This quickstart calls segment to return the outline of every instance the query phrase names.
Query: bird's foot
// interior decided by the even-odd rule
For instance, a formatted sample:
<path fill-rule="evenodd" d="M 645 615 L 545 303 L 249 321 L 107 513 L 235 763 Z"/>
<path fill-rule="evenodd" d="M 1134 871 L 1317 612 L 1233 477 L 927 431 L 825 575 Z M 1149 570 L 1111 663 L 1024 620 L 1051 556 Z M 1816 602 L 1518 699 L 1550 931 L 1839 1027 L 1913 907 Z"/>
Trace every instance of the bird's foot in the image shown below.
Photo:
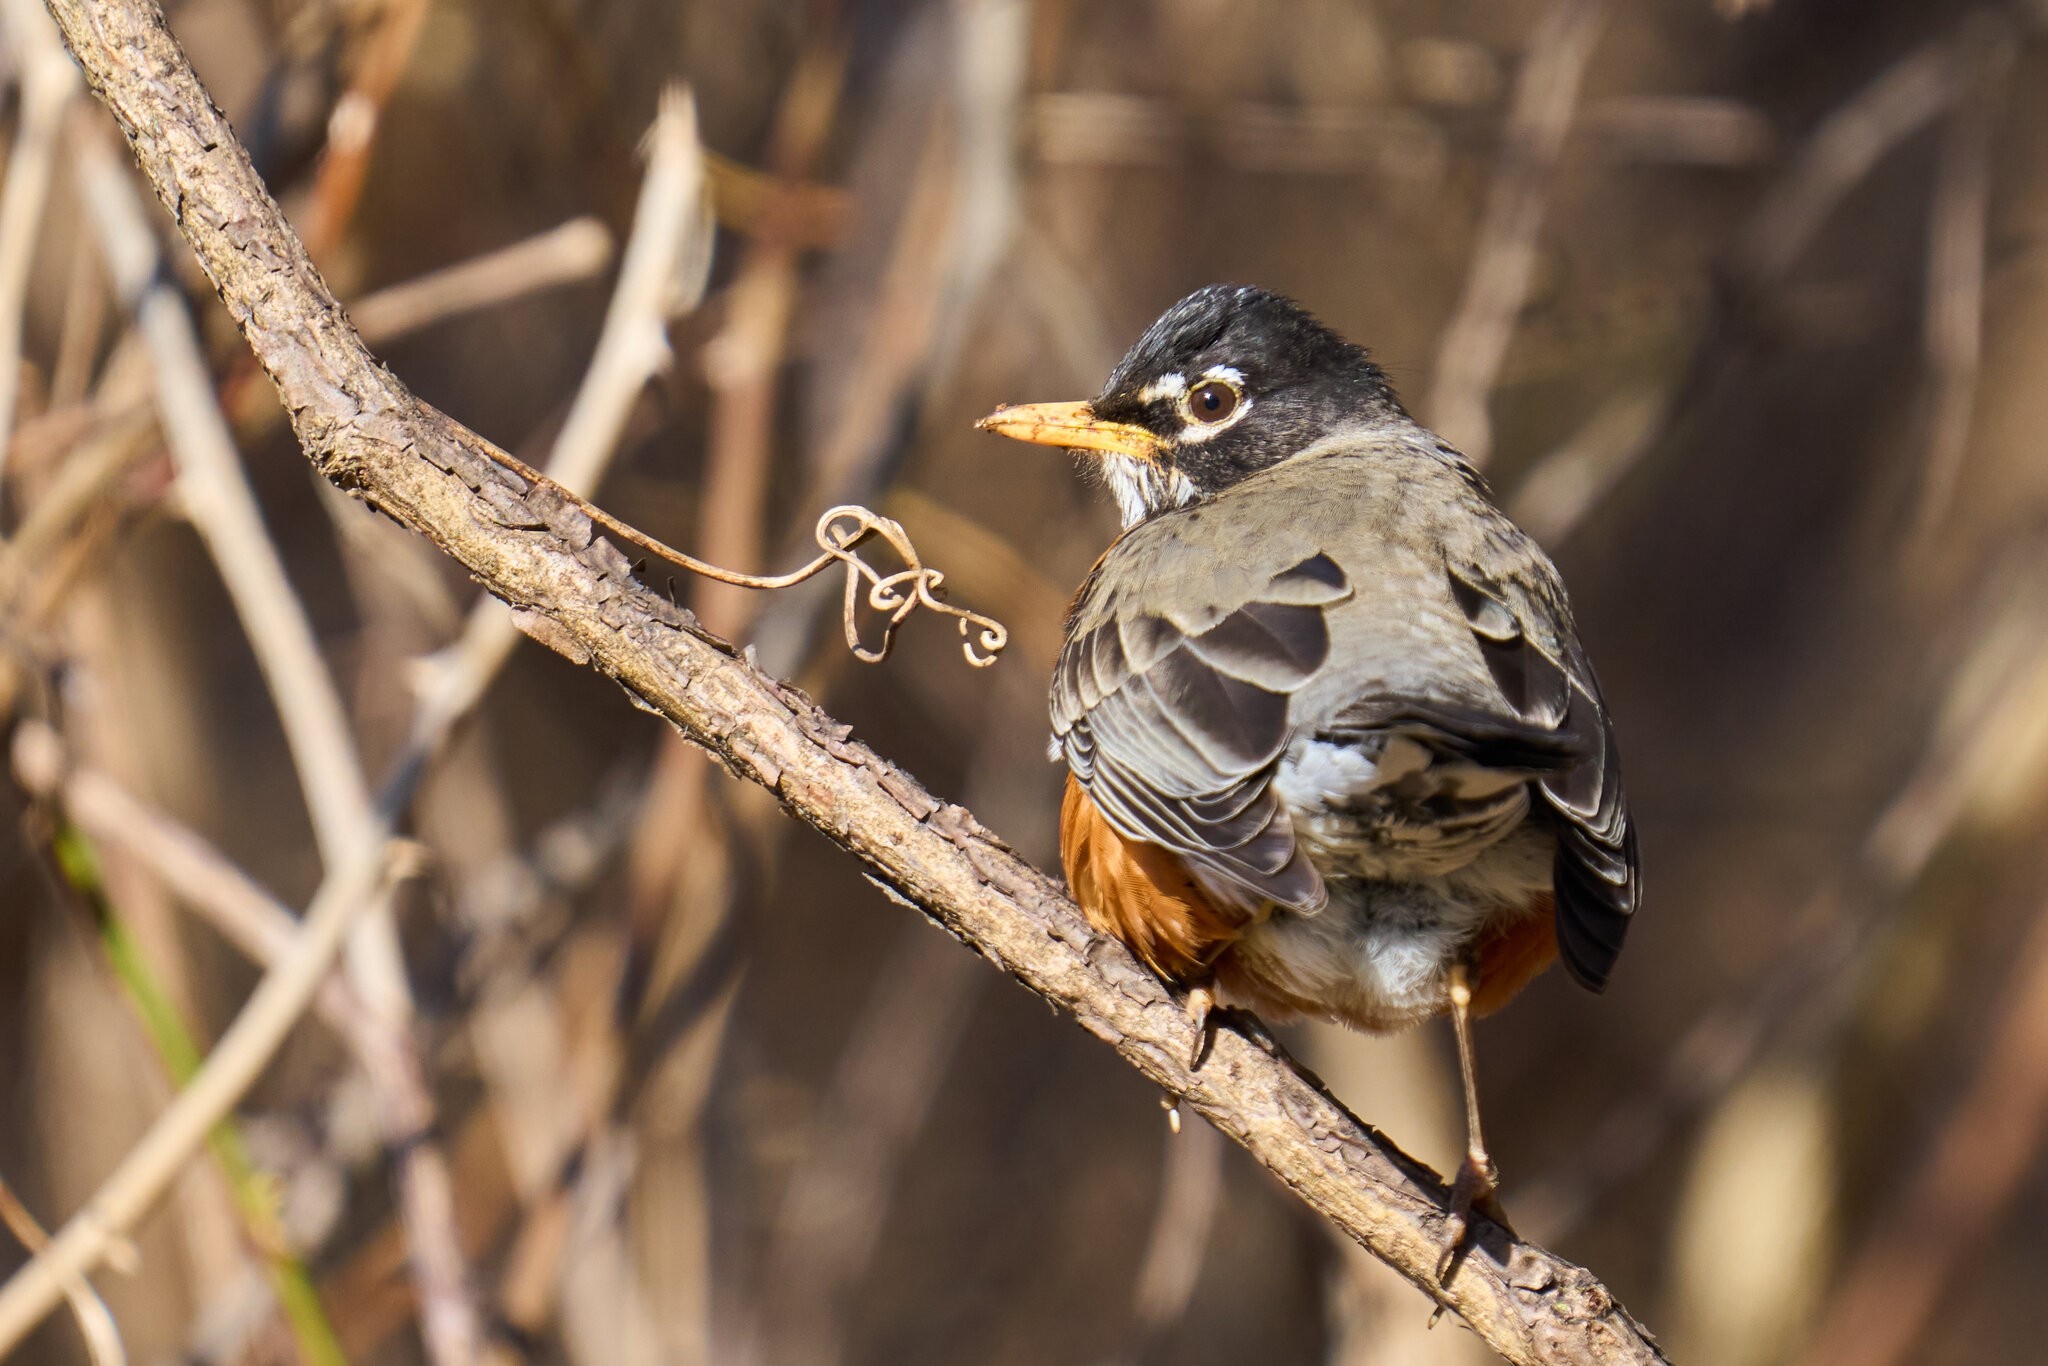
<path fill-rule="evenodd" d="M 1195 1037 L 1186 1061 L 1189 1071 L 1198 1070 L 1212 1049 L 1219 1024 L 1226 1018 L 1232 1021 L 1240 1034 L 1271 1056 L 1284 1056 L 1280 1043 L 1257 1015 L 1243 1008 L 1218 1004 L 1213 989 L 1206 984 L 1188 988 L 1183 1004 L 1186 1013 L 1195 1026 Z"/>
<path fill-rule="evenodd" d="M 1471 1214 L 1474 1210 L 1512 1234 L 1512 1228 L 1498 1197 L 1499 1171 L 1485 1152 L 1469 1152 L 1459 1167 L 1453 1182 L 1446 1226 L 1447 1242 L 1437 1267 L 1438 1281 L 1448 1280 L 1465 1252 L 1472 1230 Z"/>
<path fill-rule="evenodd" d="M 1277 1057 L 1284 1057 L 1285 1053 L 1280 1041 L 1270 1031 L 1259 1016 L 1247 1009 L 1226 1006 L 1226 1011 L 1235 1022 L 1240 1033 L 1267 1054 Z"/>

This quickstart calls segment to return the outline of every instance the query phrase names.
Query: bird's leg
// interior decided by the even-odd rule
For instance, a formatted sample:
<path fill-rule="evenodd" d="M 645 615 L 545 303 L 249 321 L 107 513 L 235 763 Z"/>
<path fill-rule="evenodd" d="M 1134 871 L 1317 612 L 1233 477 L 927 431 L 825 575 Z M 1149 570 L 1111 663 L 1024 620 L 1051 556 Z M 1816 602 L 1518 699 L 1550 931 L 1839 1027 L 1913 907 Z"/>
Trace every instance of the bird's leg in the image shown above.
<path fill-rule="evenodd" d="M 1448 1223 L 1449 1242 L 1438 1269 L 1440 1279 L 1450 1274 L 1470 1231 L 1470 1213 L 1475 1209 L 1505 1228 L 1508 1222 L 1497 1198 L 1499 1172 L 1487 1150 L 1482 1132 L 1471 1021 L 1472 994 L 1469 968 L 1461 962 L 1450 969 L 1448 991 L 1462 1077 L 1467 1120 L 1467 1149 L 1453 1181 Z"/>

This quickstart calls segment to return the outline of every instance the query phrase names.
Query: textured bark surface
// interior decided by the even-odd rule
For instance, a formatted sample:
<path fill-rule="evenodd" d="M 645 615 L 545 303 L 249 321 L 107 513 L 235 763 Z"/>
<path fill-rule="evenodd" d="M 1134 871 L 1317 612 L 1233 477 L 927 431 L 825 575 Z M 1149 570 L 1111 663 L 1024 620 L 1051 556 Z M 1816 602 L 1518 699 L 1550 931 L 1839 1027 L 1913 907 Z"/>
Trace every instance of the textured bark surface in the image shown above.
<path fill-rule="evenodd" d="M 1589 1272 L 1481 1222 L 1477 1243 L 1446 1283 L 1436 1279 L 1447 1193 L 1438 1178 L 1349 1114 L 1310 1075 L 1225 1028 L 1198 1071 L 1186 1067 L 1193 1029 L 1176 1000 L 1116 943 L 1092 932 L 1055 882 L 1019 858 L 963 809 L 934 798 L 798 693 L 756 670 L 633 575 L 631 561 L 549 488 L 532 486 L 496 461 L 489 443 L 418 401 L 365 348 L 255 174 L 247 156 L 194 74 L 155 5 L 142 0 L 51 0 L 50 6 L 91 84 L 125 131 L 139 163 L 280 391 L 305 451 L 327 478 L 434 542 L 520 613 L 531 634 L 569 658 L 600 670 L 743 778 L 771 789 L 789 812 L 862 861 L 872 879 L 1059 1008 L 1243 1146 L 1306 1202 L 1469 1324 L 1505 1358 L 1520 1363 L 1662 1362 L 1654 1342 Z"/>

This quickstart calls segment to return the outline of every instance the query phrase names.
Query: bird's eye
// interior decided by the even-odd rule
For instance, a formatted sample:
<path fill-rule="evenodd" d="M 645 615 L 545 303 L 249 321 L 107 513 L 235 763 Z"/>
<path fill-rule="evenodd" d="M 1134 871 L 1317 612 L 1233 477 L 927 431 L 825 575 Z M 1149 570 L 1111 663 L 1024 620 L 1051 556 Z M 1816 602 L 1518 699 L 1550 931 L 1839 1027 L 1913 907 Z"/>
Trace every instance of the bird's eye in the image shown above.
<path fill-rule="evenodd" d="M 1185 402 L 1187 414 L 1193 421 L 1205 425 L 1215 425 L 1227 421 L 1236 411 L 1241 400 L 1240 390 L 1227 380 L 1211 379 L 1195 387 L 1187 394 Z"/>

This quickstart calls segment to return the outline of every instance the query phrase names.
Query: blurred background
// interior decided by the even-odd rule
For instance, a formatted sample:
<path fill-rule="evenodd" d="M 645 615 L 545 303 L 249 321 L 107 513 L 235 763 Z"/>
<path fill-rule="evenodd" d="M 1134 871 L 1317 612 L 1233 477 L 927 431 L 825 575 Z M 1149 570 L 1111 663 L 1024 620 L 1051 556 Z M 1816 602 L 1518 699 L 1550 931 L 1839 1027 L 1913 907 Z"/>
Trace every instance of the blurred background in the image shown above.
<path fill-rule="evenodd" d="M 1065 599 L 1116 529 L 1063 458 L 971 430 L 998 402 L 1087 397 L 1146 321 L 1204 282 L 1264 283 L 1372 347 L 1415 412 L 1481 461 L 1500 498 L 1559 559 L 1618 722 L 1647 872 L 1647 904 L 1604 999 L 1552 973 L 1478 1032 L 1489 1133 L 1520 1230 L 1591 1266 L 1685 1363 L 1972 1363 L 2040 1360 L 2048 1109 L 2048 8 L 1862 0 L 178 0 L 173 25 L 371 343 L 422 397 L 664 540 L 743 571 L 796 565 L 825 506 L 863 500 L 900 520 L 955 594 L 1014 632 L 997 667 L 967 669 L 948 623 L 914 620 L 881 666 L 846 654 L 830 588 L 761 597 L 674 578 L 672 591 L 920 778 L 1051 867 L 1060 772 L 1044 760 L 1044 692 Z M 1171 1138 L 1156 1093 L 1106 1050 L 862 880 L 854 864 L 721 774 L 597 676 L 525 643 L 427 546 L 317 484 L 232 328 L 29 0 L 5 3 L 0 262 L 0 692 L 13 748 L 0 806 L 0 1272 L 85 1201 L 236 1012 L 396 763 L 427 765 L 408 823 L 420 865 L 238 1112 L 97 1284 L 128 1360 L 144 1363 L 1473 1363 L 1490 1355 L 1198 1122 Z M 1443 1171 L 1460 1147 L 1448 1029 L 1379 1040 L 1308 1028 L 1287 1040 L 1361 1116 Z M 23 1363 L 122 1359 L 61 1313 L 18 1350 Z"/>

